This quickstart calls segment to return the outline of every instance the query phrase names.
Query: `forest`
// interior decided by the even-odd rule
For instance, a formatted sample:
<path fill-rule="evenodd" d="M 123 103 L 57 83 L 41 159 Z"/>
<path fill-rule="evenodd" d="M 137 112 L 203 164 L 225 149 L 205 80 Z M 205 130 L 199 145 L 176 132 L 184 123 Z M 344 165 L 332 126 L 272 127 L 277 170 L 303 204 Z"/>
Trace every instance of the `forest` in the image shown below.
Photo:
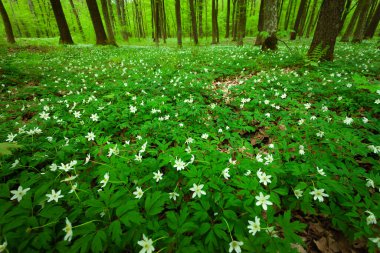
<path fill-rule="evenodd" d="M 52 0 L 0 0 L 0 252 L 170 252 L 219 252 L 266 252 L 327 253 L 380 252 L 380 169 L 380 0 Z"/>

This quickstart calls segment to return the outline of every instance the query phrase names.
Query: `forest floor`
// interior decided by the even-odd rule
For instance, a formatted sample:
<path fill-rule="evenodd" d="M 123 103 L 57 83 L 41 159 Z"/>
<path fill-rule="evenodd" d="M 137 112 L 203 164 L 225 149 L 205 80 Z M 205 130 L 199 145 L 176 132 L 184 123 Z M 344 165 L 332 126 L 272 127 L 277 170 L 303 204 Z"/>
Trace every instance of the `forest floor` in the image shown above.
<path fill-rule="evenodd" d="M 98 47 L 86 45 L 52 47 L 44 40 L 23 40 L 18 46 L 0 47 L 0 243 L 7 241 L 9 251 L 39 252 L 50 250 L 56 252 L 138 252 L 143 244 L 152 245 L 159 252 L 225 252 L 240 248 L 245 252 L 375 252 L 380 245 L 380 228 L 376 221 L 380 214 L 380 123 L 380 51 L 374 41 L 360 44 L 337 43 L 335 62 L 316 62 L 305 57 L 309 41 L 281 44 L 279 51 L 263 53 L 259 48 L 251 46 L 238 47 L 229 45 L 176 48 L 172 46 L 164 47 L 142 46 Z"/>

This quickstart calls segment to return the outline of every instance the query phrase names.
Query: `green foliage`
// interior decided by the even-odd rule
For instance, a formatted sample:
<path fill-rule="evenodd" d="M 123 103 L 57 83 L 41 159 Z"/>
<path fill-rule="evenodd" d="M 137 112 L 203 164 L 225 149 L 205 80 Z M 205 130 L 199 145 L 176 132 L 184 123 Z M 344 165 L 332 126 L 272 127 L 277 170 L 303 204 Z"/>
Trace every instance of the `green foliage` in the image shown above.
<path fill-rule="evenodd" d="M 13 154 L 12 153 L 12 150 L 17 149 L 23 148 L 22 147 L 22 146 L 18 144 L 12 143 L 0 143 L 0 156 L 9 155 Z"/>
<path fill-rule="evenodd" d="M 4 108 L 0 113 L 0 139 L 17 142 L 18 148 L 0 158 L 0 246 L 6 239 L 8 252 L 139 252 L 143 245 L 155 248 L 155 252 L 228 252 L 231 241 L 243 242 L 242 252 L 293 252 L 292 243 L 305 247 L 302 237 L 308 229 L 308 220 L 320 220 L 339 231 L 352 241 L 358 239 L 368 241 L 368 250 L 374 252 L 377 246 L 367 238 L 377 238 L 380 226 L 368 221 L 372 214 L 377 218 L 380 212 L 379 137 L 379 100 L 378 79 L 380 66 L 374 42 L 363 47 L 338 43 L 335 63 L 321 62 L 314 68 L 304 67 L 302 56 L 308 47 L 301 41 L 288 50 L 280 45 L 279 52 L 264 54 L 257 47 L 205 47 L 178 49 L 165 48 L 57 47 L 43 53 L 22 47 L 1 57 L 0 96 Z M 260 231 L 252 232 L 248 226 L 257 220 L 260 224 Z M 257 203 L 261 194 L 264 198 L 265 205 Z M 372 93 L 362 86 L 372 87 Z"/>

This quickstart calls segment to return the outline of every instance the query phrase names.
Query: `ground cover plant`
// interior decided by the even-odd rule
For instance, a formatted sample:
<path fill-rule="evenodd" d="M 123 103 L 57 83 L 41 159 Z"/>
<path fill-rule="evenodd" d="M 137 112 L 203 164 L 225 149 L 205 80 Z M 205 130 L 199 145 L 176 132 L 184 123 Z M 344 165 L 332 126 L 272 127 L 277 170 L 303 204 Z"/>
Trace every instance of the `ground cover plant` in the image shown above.
<path fill-rule="evenodd" d="M 35 46 L 2 48 L 0 60 L 1 109 L 0 116 L 0 251 L 19 252 L 297 252 L 349 247 L 354 244 L 361 250 L 375 252 L 380 246 L 380 230 L 376 220 L 380 213 L 379 136 L 380 89 L 379 85 L 380 63 L 379 50 L 374 42 L 359 44 L 337 44 L 335 63 L 322 63 L 304 58 L 309 43 L 298 42 L 288 49 L 282 45 L 278 52 L 266 53 L 252 46 L 237 47 L 225 46 L 176 49 L 147 47 L 98 47 L 81 46 L 65 47 Z M 316 226 L 334 232 L 333 236 L 314 237 L 310 232 Z M 340 242 L 336 235 L 344 237 Z"/>

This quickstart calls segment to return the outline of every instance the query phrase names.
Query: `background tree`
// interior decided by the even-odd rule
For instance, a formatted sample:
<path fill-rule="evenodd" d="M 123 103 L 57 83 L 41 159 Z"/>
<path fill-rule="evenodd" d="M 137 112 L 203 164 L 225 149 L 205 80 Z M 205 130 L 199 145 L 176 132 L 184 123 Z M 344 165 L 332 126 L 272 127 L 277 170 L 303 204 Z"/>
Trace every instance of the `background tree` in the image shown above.
<path fill-rule="evenodd" d="M 78 12 L 74 4 L 73 0 L 69 0 L 70 5 L 72 10 L 73 15 L 74 14 L 76 22 L 78 26 L 79 31 L 84 42 L 86 39 L 83 29 L 78 13 Z M 30 1 L 32 0 L 28 0 Z"/>
<path fill-rule="evenodd" d="M 106 25 L 107 33 L 109 41 L 108 40 L 109 44 L 116 45 L 116 42 L 110 16 L 109 11 L 108 4 L 106 0 L 101 0 L 101 5 L 104 18 Z"/>
<path fill-rule="evenodd" d="M 359 1 L 363 2 L 363 6 L 362 6 L 360 14 L 353 37 L 352 42 L 357 43 L 359 43 L 363 40 L 364 36 L 367 19 L 368 13 L 369 12 L 372 0 L 359 0 Z"/>
<path fill-rule="evenodd" d="M 291 33 L 290 38 L 291 40 L 295 40 L 301 24 L 302 20 L 305 15 L 307 3 L 309 1 L 305 0 L 301 0 L 298 11 L 294 27 L 292 32 Z"/>
<path fill-rule="evenodd" d="M 242 46 L 243 44 L 243 38 L 245 34 L 246 22 L 246 10 L 247 0 L 238 0 L 238 20 L 237 39 L 237 44 L 238 46 Z"/>
<path fill-rule="evenodd" d="M 313 57 L 317 55 L 321 60 L 325 60 L 332 61 L 334 57 L 334 50 L 337 36 L 341 27 L 342 15 L 345 9 L 347 2 L 346 0 L 323 0 L 321 8 L 315 33 L 310 47 L 308 53 L 309 57 Z"/>
<path fill-rule="evenodd" d="M 2 0 L 0 0 L 0 14 L 1 14 L 4 25 L 5 30 L 7 38 L 8 43 L 12 43 L 11 44 L 15 43 L 15 40 L 11 24 L 9 18 L 9 17 L 2 2 Z"/>
<path fill-rule="evenodd" d="M 261 33 L 264 31 L 264 13 L 265 3 L 266 5 L 265 0 L 261 0 L 260 5 L 259 17 L 258 26 L 258 31 L 259 33 L 256 38 L 255 45 L 262 45 L 264 39 Z"/>
<path fill-rule="evenodd" d="M 263 29 L 267 34 L 267 35 L 262 45 L 262 49 L 265 50 L 269 49 L 272 50 L 276 50 L 277 48 L 277 42 L 278 40 L 276 35 L 277 29 L 277 20 L 278 22 L 277 13 L 277 1 L 279 0 L 264 0 L 266 1 L 264 7 L 264 16 Z"/>
<path fill-rule="evenodd" d="M 96 0 L 86 0 L 87 6 L 89 10 L 90 15 L 95 32 L 96 38 L 96 44 L 99 45 L 104 45 L 108 44 L 108 40 L 105 31 L 101 18 L 98 6 Z"/>
<path fill-rule="evenodd" d="M 181 15 L 181 7 L 180 0 L 175 0 L 175 9 L 176 15 L 177 33 L 177 43 L 179 47 L 182 47 L 182 32 Z"/>
<path fill-rule="evenodd" d="M 50 0 L 50 1 L 54 14 L 58 27 L 60 35 L 60 38 L 59 43 L 62 44 L 74 44 L 70 32 L 63 10 L 60 0 Z"/>
<path fill-rule="evenodd" d="M 376 10 L 373 15 L 371 20 L 367 28 L 364 36 L 366 39 L 373 38 L 374 35 L 377 27 L 379 23 L 380 19 L 380 2 L 377 6 Z"/>
<path fill-rule="evenodd" d="M 359 0 L 357 4 L 354 12 L 346 29 L 341 39 L 342 42 L 348 42 L 350 38 L 353 33 L 358 19 L 360 15 L 361 11 L 364 6 L 366 0 Z"/>

